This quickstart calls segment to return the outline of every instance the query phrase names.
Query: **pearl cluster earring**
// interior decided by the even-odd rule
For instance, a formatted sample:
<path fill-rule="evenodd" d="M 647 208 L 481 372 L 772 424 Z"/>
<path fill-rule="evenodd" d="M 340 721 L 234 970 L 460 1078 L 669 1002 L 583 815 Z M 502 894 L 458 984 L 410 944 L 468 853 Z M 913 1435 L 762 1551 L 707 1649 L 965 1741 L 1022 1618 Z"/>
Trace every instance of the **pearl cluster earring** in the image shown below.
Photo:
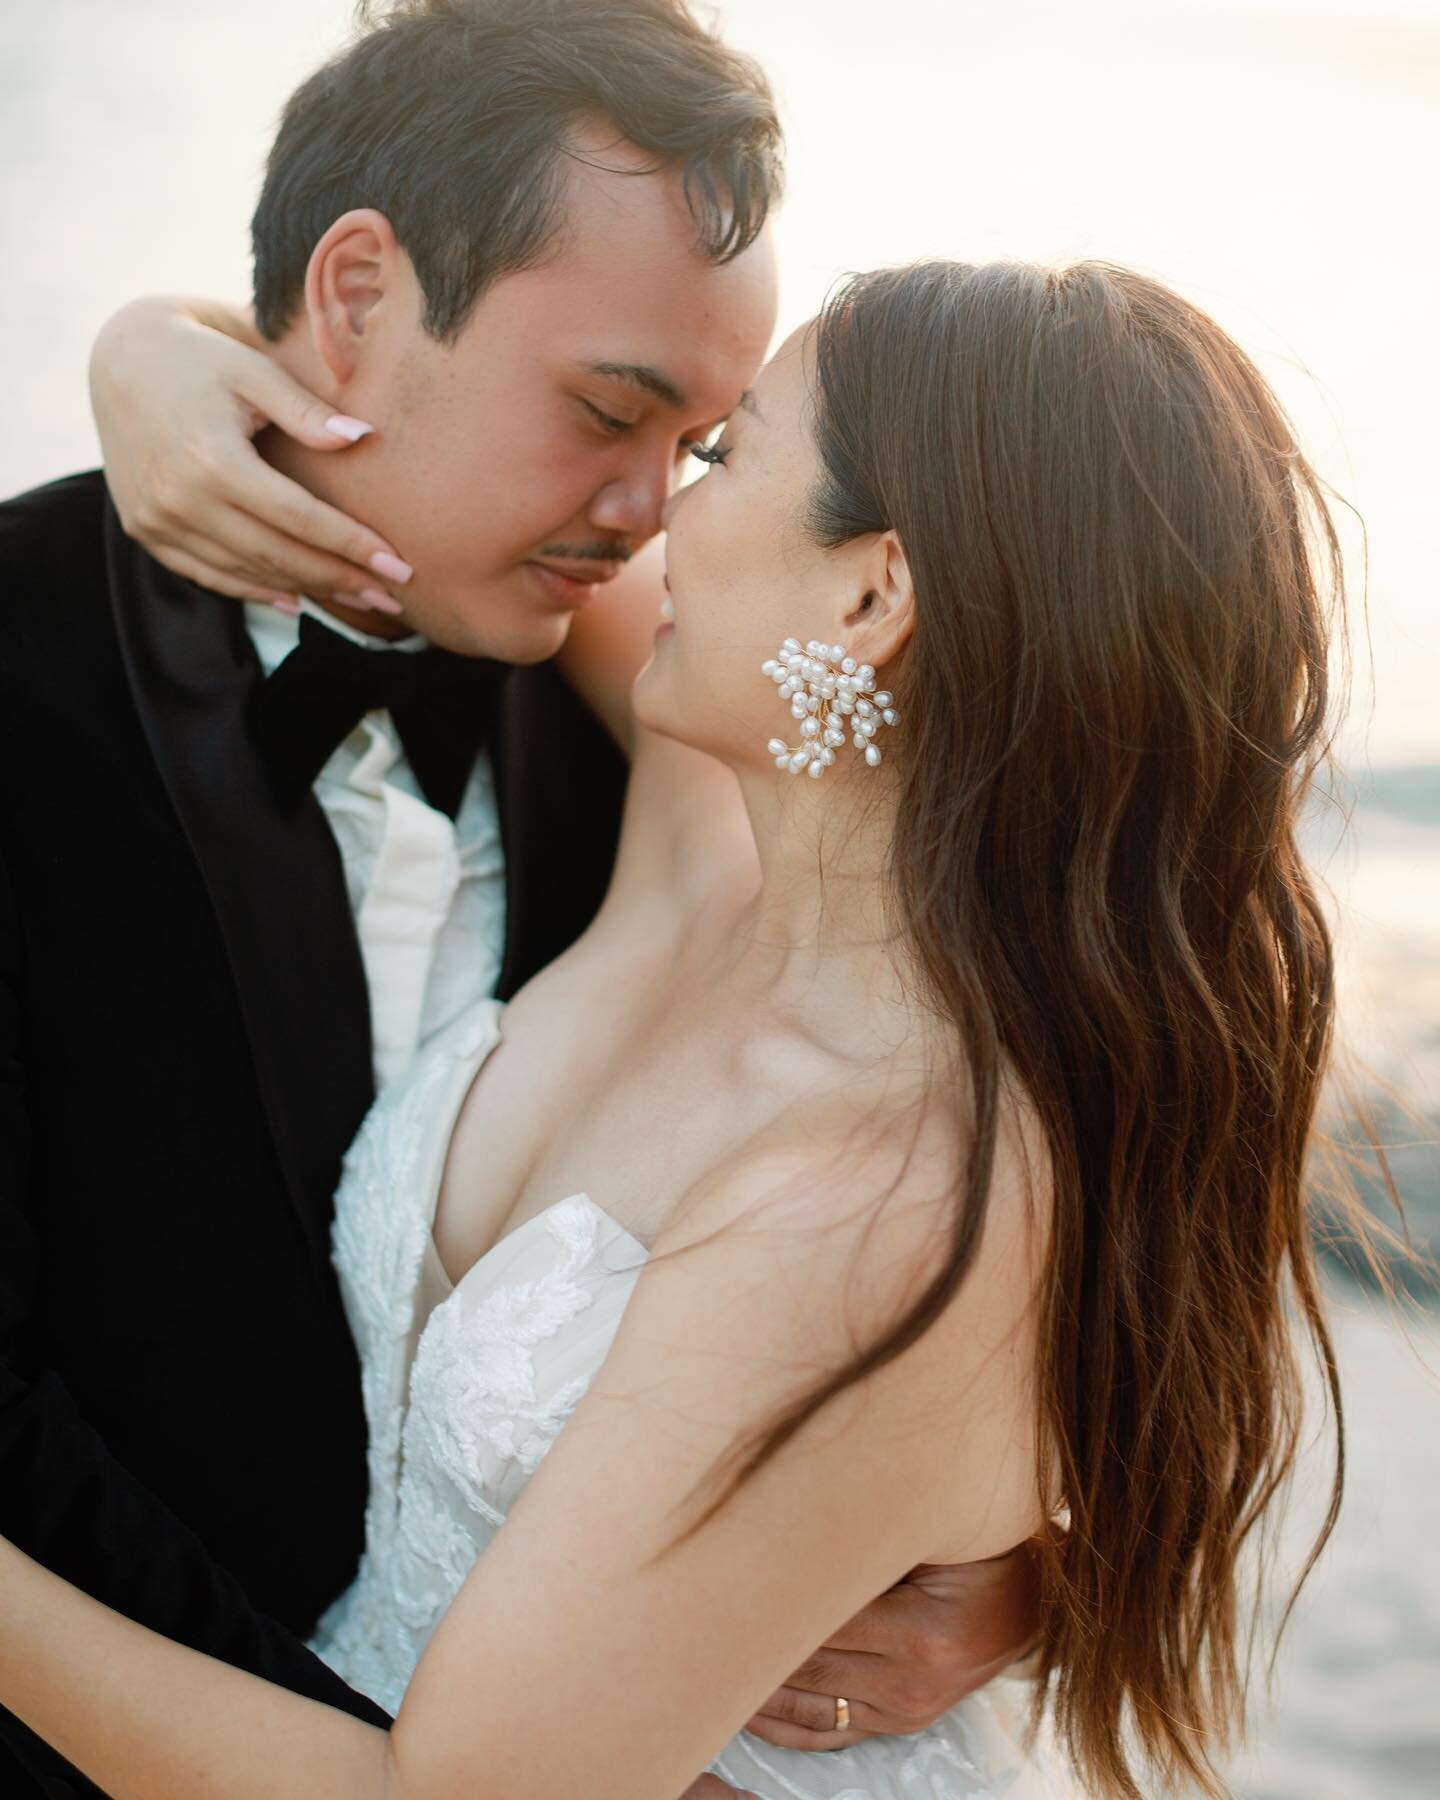
<path fill-rule="evenodd" d="M 762 672 L 777 684 L 780 698 L 790 701 L 791 716 L 799 721 L 802 744 L 794 750 L 779 736 L 769 740 L 768 749 L 778 767 L 798 775 L 803 769 L 816 779 L 835 761 L 835 751 L 844 744 L 847 730 L 869 766 L 878 766 L 883 754 L 872 740 L 882 724 L 893 726 L 900 721 L 889 692 L 875 692 L 875 669 L 869 664 L 858 664 L 842 647 L 811 640 L 803 650 L 797 638 L 787 637 L 776 658 L 762 663 Z"/>

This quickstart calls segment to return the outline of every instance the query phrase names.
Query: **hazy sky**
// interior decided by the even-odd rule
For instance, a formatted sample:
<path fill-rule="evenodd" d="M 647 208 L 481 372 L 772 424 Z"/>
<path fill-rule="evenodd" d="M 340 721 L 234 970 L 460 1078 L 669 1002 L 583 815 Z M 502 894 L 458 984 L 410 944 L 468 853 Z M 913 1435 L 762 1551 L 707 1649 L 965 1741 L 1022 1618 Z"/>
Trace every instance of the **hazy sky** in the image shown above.
<path fill-rule="evenodd" d="M 964 258 L 1106 256 L 1158 273 L 1214 312 L 1254 352 L 1296 416 L 1311 452 L 1368 525 L 1377 707 L 1353 737 L 1376 762 L 1440 759 L 1440 626 L 1437 609 L 1440 365 L 1431 346 L 1440 257 L 1433 187 L 1440 156 L 1440 3 L 1316 0 L 1241 6 L 1230 0 L 968 5 L 948 0 L 735 0 L 718 10 L 732 40 L 761 57 L 780 92 L 790 137 L 791 191 L 781 222 L 786 327 L 807 316 L 839 272 L 932 253 Z M 240 7 L 181 0 L 48 0 L 8 12 L 0 57 L 0 128 L 6 221 L 0 351 L 13 418 L 0 446 L 0 488 L 7 492 L 94 460 L 82 378 L 87 345 L 106 313 L 136 291 L 175 289 L 245 294 L 249 282 L 246 225 L 265 149 L 284 95 L 349 28 L 349 0 L 248 0 Z"/>

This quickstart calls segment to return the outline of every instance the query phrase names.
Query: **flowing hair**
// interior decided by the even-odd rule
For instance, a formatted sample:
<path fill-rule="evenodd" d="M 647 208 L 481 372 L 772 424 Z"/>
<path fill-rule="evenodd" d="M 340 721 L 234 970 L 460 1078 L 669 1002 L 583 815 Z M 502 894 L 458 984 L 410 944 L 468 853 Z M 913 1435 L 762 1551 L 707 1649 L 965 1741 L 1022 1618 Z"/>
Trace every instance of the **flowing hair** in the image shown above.
<path fill-rule="evenodd" d="M 1151 279 L 1088 261 L 1068 268 L 932 263 L 855 278 L 830 302 L 813 331 L 815 435 L 823 468 L 808 524 L 826 547 L 892 528 L 906 551 L 917 598 L 913 636 L 887 677 L 903 716 L 888 752 L 898 783 L 888 885 L 898 930 L 921 973 L 923 1001 L 955 1024 L 967 1158 L 942 1271 L 884 1335 L 762 1429 L 736 1459 L 732 1493 L 835 1395 L 905 1352 L 944 1311 L 967 1276 L 981 1236 L 1006 1091 L 1015 1081 L 1039 1122 L 1053 1186 L 1039 1321 L 1038 1469 L 1056 1471 L 1069 1527 L 1041 1546 L 1041 1671 L 1058 1730 L 1081 1775 L 1100 1793 L 1137 1796 L 1139 1764 L 1164 1786 L 1223 1792 L 1211 1758 L 1242 1726 L 1258 1584 L 1242 1553 L 1295 1463 L 1302 1411 L 1300 1348 L 1307 1337 L 1327 1382 L 1339 1439 L 1330 1507 L 1312 1562 L 1334 1522 L 1344 1473 L 1341 1398 L 1311 1244 L 1304 1171 L 1334 1020 L 1333 946 L 1294 837 L 1299 810 L 1327 749 L 1328 623 L 1343 598 L 1339 548 L 1320 485 L 1276 400 L 1248 358 L 1210 318 Z"/>

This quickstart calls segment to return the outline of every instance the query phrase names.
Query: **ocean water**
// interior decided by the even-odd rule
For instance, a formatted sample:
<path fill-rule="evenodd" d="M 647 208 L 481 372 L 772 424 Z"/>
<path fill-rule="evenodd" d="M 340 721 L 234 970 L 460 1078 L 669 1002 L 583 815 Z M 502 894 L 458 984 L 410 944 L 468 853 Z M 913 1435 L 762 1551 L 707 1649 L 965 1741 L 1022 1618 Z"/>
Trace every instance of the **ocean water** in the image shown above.
<path fill-rule="evenodd" d="M 1410 1322 L 1408 1348 L 1387 1303 L 1335 1281 L 1331 1307 L 1347 1415 L 1348 1461 L 1345 1501 L 1337 1530 L 1297 1604 L 1279 1656 L 1273 1706 L 1256 1707 L 1250 1749 L 1230 1765 L 1229 1776 L 1242 1800 L 1434 1800 L 1440 1793 L 1440 1549 L 1436 1542 L 1437 1383 L 1440 1379 L 1440 1324 L 1431 1313 Z M 1330 1478 L 1329 1441 L 1308 1452 L 1284 1532 L 1278 1568 L 1296 1571 L 1312 1538 Z"/>
<path fill-rule="evenodd" d="M 1251 1746 L 1230 1772 L 1244 1800 L 1435 1800 L 1440 1794 L 1440 1535 L 1436 1529 L 1440 1463 L 1440 1309 L 1430 1279 L 1397 1260 L 1392 1270 L 1398 1297 L 1386 1297 L 1345 1252 L 1329 1258 L 1330 1307 L 1346 1413 L 1348 1460 L 1345 1501 L 1335 1534 L 1303 1592 L 1281 1646 L 1272 1706 L 1257 1706 Z M 1324 806 L 1310 822 L 1309 858 L 1329 889 L 1338 945 L 1342 1060 L 1351 1089 L 1371 1104 L 1417 1247 L 1440 1259 L 1440 852 L 1440 764 L 1396 765 L 1361 780 L 1348 820 Z M 1318 1526 L 1329 1484 L 1334 1436 L 1315 1430 L 1280 1537 L 1277 1571 L 1298 1570 Z M 1396 1218 L 1374 1182 L 1368 1183 L 1378 1217 L 1392 1226 Z M 1311 1409 L 1318 1428 L 1323 1414 L 1316 1385 Z M 1272 1591 L 1276 1604 L 1288 1584 L 1277 1578 Z"/>
<path fill-rule="evenodd" d="M 733 40 L 763 59 L 778 86 L 791 140 L 791 189 L 780 227 L 784 329 L 804 319 L 843 271 L 924 256 L 1110 257 L 1168 278 L 1236 333 L 1283 395 L 1318 466 L 1363 516 L 1368 542 L 1347 512 L 1357 699 L 1341 745 L 1358 793 L 1348 829 L 1317 815 L 1310 849 L 1330 889 L 1341 948 L 1343 1038 L 1380 1110 L 1417 1232 L 1440 1251 L 1440 657 L 1435 571 L 1440 568 L 1440 360 L 1432 350 L 1440 255 L 1433 181 L 1440 164 L 1440 0 L 1009 0 L 1005 7 L 934 0 L 734 0 L 718 10 Z M 7 397 L 0 494 L 95 461 L 83 381 L 89 340 L 108 313 L 138 291 L 246 293 L 246 220 L 282 99 L 348 28 L 350 0 L 250 0 L 242 9 L 164 0 L 49 0 L 7 8 L 0 40 L 0 361 Z M 1388 1304 L 1335 1269 L 1332 1300 L 1351 1439 L 1348 1497 L 1336 1537 L 1301 1599 L 1279 1660 L 1274 1708 L 1258 1710 L 1250 1752 L 1232 1769 L 1236 1791 L 1250 1800 L 1440 1800 L 1440 1310 L 1422 1304 L 1404 1336 Z M 1281 1557 L 1299 1558 L 1326 1478 L 1323 1442 L 1307 1461 Z"/>

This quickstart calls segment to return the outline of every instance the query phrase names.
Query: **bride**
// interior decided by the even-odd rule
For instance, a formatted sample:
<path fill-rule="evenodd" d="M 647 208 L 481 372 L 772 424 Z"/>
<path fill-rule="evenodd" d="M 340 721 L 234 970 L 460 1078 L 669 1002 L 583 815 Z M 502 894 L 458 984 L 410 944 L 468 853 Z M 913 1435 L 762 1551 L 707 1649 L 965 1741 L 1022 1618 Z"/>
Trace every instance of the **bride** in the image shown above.
<path fill-rule="evenodd" d="M 1244 1684 L 1239 1553 L 1291 1464 L 1299 1424 L 1294 1317 L 1325 1350 L 1300 1179 L 1331 1023 L 1330 947 L 1294 846 L 1295 813 L 1325 729 L 1326 612 L 1311 534 L 1334 554 L 1318 486 L 1255 369 L 1211 321 L 1158 285 L 1117 268 L 929 265 L 858 278 L 766 368 L 667 516 L 668 615 L 638 676 L 633 643 L 581 635 L 571 673 L 634 751 L 623 837 L 608 899 L 584 937 L 505 1005 L 485 1000 L 377 1104 L 347 1159 L 334 1249 L 363 1363 L 371 1449 L 367 1553 L 321 1629 L 320 1653 L 399 1718 L 389 1734 L 154 1636 L 0 1545 L 0 1700 L 113 1795 L 671 1800 L 705 1768 L 770 1800 L 895 1800 L 1219 1789 L 1210 1759 L 1240 1722 Z M 835 1695 L 836 1752 L 778 1751 L 739 1730 L 810 1649 L 916 1564 L 981 1559 L 1043 1534 L 1044 1623 L 1035 1689 L 997 1682 L 913 1738 L 865 1737 L 864 1708 Z"/>

